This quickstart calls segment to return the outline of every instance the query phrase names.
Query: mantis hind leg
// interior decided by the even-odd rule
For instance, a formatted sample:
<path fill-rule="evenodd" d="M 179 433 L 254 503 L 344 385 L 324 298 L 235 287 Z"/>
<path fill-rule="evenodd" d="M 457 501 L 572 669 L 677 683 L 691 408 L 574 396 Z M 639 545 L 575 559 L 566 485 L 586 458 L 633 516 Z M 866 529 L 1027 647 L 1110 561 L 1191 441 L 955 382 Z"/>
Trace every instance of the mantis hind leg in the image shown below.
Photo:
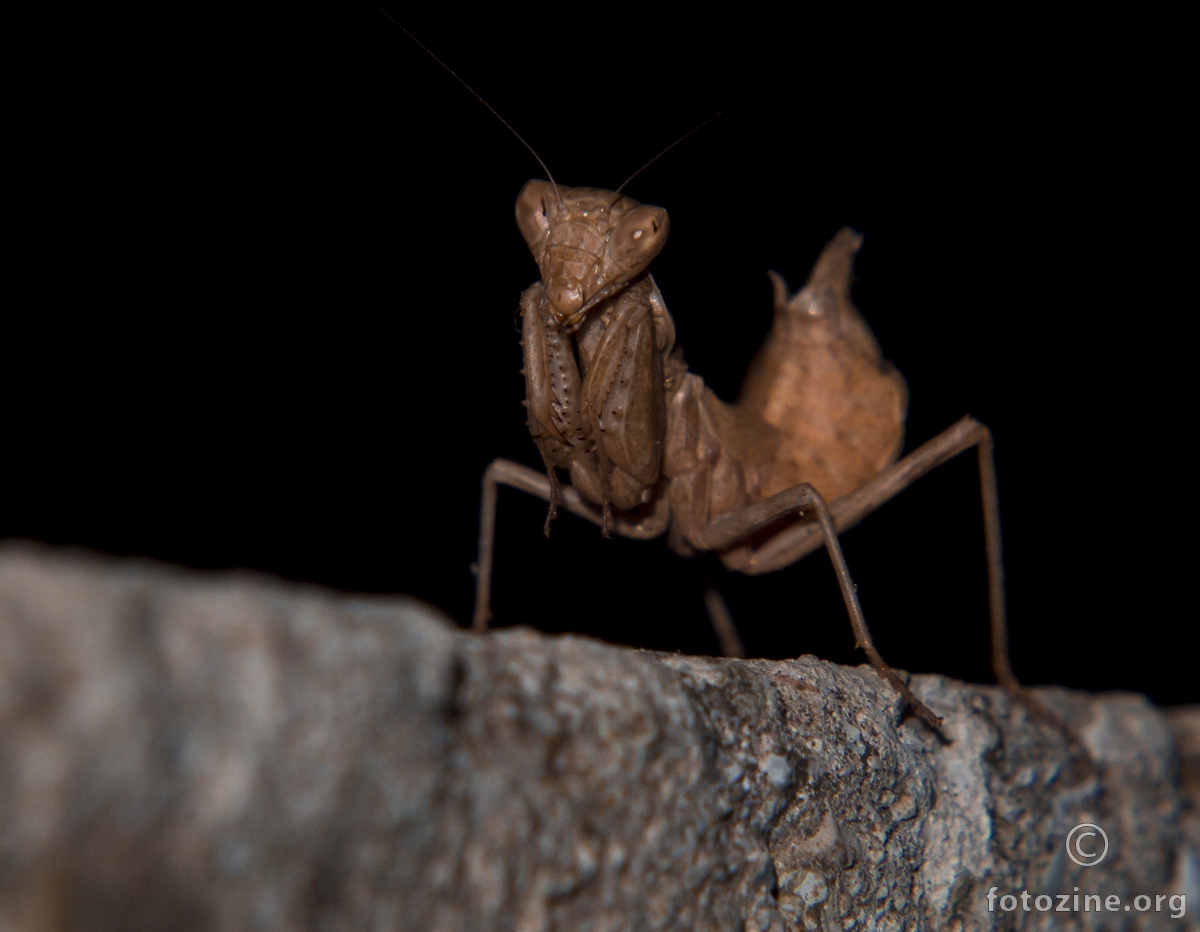
<path fill-rule="evenodd" d="M 977 448 L 983 515 L 987 566 L 992 666 L 997 682 L 1012 694 L 1019 694 L 1022 688 L 1011 667 L 1008 646 L 1001 531 L 992 435 L 985 425 L 971 417 L 966 417 L 885 470 L 860 489 L 829 504 L 829 513 L 839 534 L 854 526 L 868 514 L 941 464 L 972 448 Z M 753 551 L 737 552 L 725 561 L 728 567 L 750 575 L 782 569 L 822 546 L 823 533 L 816 523 L 793 524 Z"/>
<path fill-rule="evenodd" d="M 880 655 L 871 636 L 839 542 L 830 510 L 817 490 L 807 483 L 802 483 L 762 501 L 720 516 L 689 537 L 695 545 L 708 549 L 723 549 L 743 540 L 755 531 L 770 524 L 786 514 L 807 511 L 815 514 L 822 539 L 833 564 L 857 644 L 866 654 L 870 663 L 882 677 L 895 688 L 912 710 L 919 716 L 945 741 L 946 736 L 941 727 L 942 719 L 920 700 Z"/>
<path fill-rule="evenodd" d="M 718 589 L 707 583 L 704 590 L 704 601 L 706 610 L 722 650 L 722 655 L 729 658 L 744 659 L 746 655 L 744 646 L 724 598 Z"/>

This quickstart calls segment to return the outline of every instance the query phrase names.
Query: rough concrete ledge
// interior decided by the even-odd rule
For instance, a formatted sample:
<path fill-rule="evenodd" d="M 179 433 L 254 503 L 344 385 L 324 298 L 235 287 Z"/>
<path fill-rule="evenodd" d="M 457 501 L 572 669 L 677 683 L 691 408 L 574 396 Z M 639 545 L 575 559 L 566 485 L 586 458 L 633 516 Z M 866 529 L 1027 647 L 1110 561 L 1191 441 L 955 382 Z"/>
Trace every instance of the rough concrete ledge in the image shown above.
<path fill-rule="evenodd" d="M 1200 707 L 1161 712 L 1136 695 L 1040 691 L 1068 721 L 1077 741 L 990 688 L 915 676 L 913 689 L 945 719 L 953 744 L 943 745 L 917 720 L 903 717 L 894 693 L 867 668 L 841 668 L 807 656 L 787 663 L 659 655 L 512 628 L 485 638 L 468 635 L 412 600 L 355 598 L 243 574 L 205 575 L 8 544 L 0 549 L 0 930 L 102 929 L 559 930 L 1194 929 L 1200 886 L 1195 796 L 1200 778 Z M 1164 899 L 1159 909 L 1077 912 L 988 909 L 987 892 L 1095 895 L 1134 905 L 1136 896 L 1187 896 L 1185 918 Z M 1083 821 L 1103 827 L 1111 849 L 1101 864 L 1082 868 L 1066 855 L 1065 836 Z"/>

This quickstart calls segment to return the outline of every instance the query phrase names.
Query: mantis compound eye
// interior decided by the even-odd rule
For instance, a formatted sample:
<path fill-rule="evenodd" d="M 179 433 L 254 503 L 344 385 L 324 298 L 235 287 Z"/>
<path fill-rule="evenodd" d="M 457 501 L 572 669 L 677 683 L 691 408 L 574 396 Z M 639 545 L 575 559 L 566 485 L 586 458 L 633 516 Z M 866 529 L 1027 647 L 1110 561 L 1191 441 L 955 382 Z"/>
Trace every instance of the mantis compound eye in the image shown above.
<path fill-rule="evenodd" d="M 531 248 L 544 236 L 550 225 L 550 215 L 556 207 L 554 188 L 547 182 L 538 180 L 530 180 L 523 188 L 519 195 L 516 203 L 515 214 L 518 227 L 523 237 Z"/>
<path fill-rule="evenodd" d="M 669 227 L 668 215 L 662 208 L 650 206 L 639 206 L 621 219 L 613 230 L 610 240 L 609 253 L 613 260 L 625 267 L 644 267 L 660 252 L 665 243 Z"/>

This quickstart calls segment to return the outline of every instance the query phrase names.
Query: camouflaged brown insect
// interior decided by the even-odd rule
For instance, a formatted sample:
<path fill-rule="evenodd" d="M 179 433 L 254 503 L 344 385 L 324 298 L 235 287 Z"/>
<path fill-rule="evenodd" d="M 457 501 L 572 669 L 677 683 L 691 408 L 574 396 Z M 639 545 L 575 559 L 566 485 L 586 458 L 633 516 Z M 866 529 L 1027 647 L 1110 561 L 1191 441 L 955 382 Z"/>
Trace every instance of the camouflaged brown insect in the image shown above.
<path fill-rule="evenodd" d="M 908 394 L 903 377 L 884 359 L 876 340 L 849 297 L 853 260 L 863 240 L 852 229 L 842 229 L 820 254 L 805 288 L 789 297 L 784 279 L 773 271 L 775 322 L 733 406 L 722 402 L 686 364 L 675 340 L 675 326 L 648 267 L 664 246 L 669 228 L 667 211 L 600 188 L 559 188 L 552 180 L 527 182 L 518 198 L 515 218 L 542 275 L 521 297 L 527 424 L 545 465 L 544 474 L 501 458 L 484 470 L 473 628 L 483 632 L 489 623 L 498 484 L 511 486 L 547 500 L 546 534 L 560 506 L 621 536 L 649 539 L 667 532 L 671 547 L 682 555 L 714 550 L 727 567 L 750 575 L 781 569 L 824 545 L 834 565 L 858 645 L 875 668 L 940 736 L 940 718 L 915 696 L 874 647 L 837 536 L 921 476 L 967 449 L 978 452 L 988 569 L 993 670 L 1001 686 L 1050 719 L 1056 718 L 1022 691 L 1009 662 L 998 500 L 991 433 L 980 421 L 966 417 L 900 461 Z M 539 156 L 495 109 L 393 18 L 388 17 L 503 123 L 545 168 Z M 706 599 L 723 644 L 737 646 L 719 597 Z M 572 485 L 561 486 L 558 469 L 567 469 Z"/>
<path fill-rule="evenodd" d="M 484 476 L 474 628 L 487 628 L 498 483 L 518 488 L 549 501 L 546 531 L 560 506 L 622 536 L 647 539 L 667 532 L 672 549 L 683 555 L 711 549 L 732 569 L 751 574 L 784 568 L 824 544 L 833 561 L 858 643 L 875 667 L 935 730 L 941 721 L 908 688 L 875 650 L 836 536 L 939 463 L 973 447 L 978 448 L 987 545 L 994 670 L 1004 687 L 1018 689 L 1007 655 L 998 508 L 990 432 L 976 420 L 967 417 L 899 462 L 908 397 L 904 379 L 883 357 L 876 340 L 850 298 L 852 264 L 863 238 L 843 228 L 822 251 L 804 289 L 789 297 L 783 278 L 774 272 L 775 325 L 750 370 L 737 405 L 723 403 L 683 361 L 672 318 L 648 268 L 665 243 L 669 227 L 666 211 L 612 191 L 529 181 L 517 200 L 516 220 L 542 275 L 521 297 L 528 426 L 547 469 L 544 474 L 504 459 L 491 463 Z M 562 487 L 557 470 L 567 470 L 572 485 Z"/>

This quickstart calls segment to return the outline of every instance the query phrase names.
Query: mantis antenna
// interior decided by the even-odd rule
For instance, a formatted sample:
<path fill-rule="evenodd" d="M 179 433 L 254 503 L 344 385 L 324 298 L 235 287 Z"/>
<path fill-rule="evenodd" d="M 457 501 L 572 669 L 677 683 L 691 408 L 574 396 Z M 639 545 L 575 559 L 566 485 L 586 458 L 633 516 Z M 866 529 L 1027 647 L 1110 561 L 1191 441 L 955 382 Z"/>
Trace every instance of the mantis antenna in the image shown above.
<path fill-rule="evenodd" d="M 498 119 L 531 154 L 545 173 L 555 192 L 556 199 L 562 204 L 562 199 L 557 185 L 548 167 L 533 148 L 495 108 L 430 49 L 385 10 L 379 7 L 379 12 L 383 15 L 425 52 L 470 93 L 494 116 Z"/>

